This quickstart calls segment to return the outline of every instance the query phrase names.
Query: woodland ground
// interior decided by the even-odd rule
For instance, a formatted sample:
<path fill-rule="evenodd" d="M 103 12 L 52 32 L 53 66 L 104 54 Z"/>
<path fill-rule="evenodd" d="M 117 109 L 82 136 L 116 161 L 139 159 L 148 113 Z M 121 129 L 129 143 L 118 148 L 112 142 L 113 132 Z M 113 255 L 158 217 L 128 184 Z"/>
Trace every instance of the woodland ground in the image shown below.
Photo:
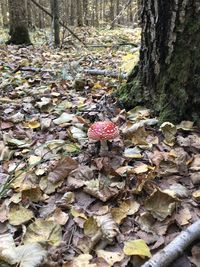
<path fill-rule="evenodd" d="M 47 43 L 48 35 L 43 32 L 32 33 L 33 46 L 6 46 L 2 43 L 8 38 L 3 31 L 0 36 L 0 159 L 0 195 L 1 199 L 0 216 L 0 238 L 4 245 L 0 249 L 1 266 L 9 266 L 21 262 L 21 266 L 37 266 L 47 254 L 46 263 L 39 266 L 77 266 L 106 267 L 140 266 L 153 253 L 165 246 L 184 229 L 199 218 L 200 185 L 200 131 L 187 121 L 175 126 L 169 122 L 159 125 L 156 118 L 151 118 L 151 112 L 143 107 L 137 107 L 127 112 L 117 102 L 112 93 L 126 80 L 100 76 L 91 76 L 83 71 L 89 69 L 98 69 L 121 73 L 130 71 L 138 59 L 139 50 L 132 43 L 139 47 L 140 29 L 118 29 L 113 31 L 89 29 L 75 31 L 90 47 L 86 48 L 66 36 L 61 49 L 50 48 Z M 120 137 L 112 142 L 112 146 L 106 155 L 99 154 L 96 143 L 88 140 L 87 135 L 88 128 L 94 121 L 112 119 L 120 129 Z M 200 248 L 197 243 L 182 258 L 182 266 L 199 266 Z M 29 253 L 30 248 L 35 254 L 33 263 L 33 253 Z"/>

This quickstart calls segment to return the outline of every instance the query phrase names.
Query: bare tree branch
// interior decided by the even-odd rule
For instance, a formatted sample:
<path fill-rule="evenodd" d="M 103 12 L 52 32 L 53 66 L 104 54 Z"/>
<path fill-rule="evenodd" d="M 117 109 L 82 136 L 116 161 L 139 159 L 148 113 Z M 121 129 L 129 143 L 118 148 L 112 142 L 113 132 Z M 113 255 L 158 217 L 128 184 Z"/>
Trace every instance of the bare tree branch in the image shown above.
<path fill-rule="evenodd" d="M 124 7 L 121 11 L 114 19 L 111 23 L 110 29 L 112 29 L 114 25 L 114 24 L 123 14 L 128 6 L 131 4 L 132 0 L 128 0 Z"/>
<path fill-rule="evenodd" d="M 180 233 L 177 237 L 162 250 L 154 255 L 151 259 L 141 266 L 144 267 L 166 267 L 170 265 L 175 259 L 179 257 L 190 244 L 194 241 L 198 239 L 200 239 L 200 219 L 194 223 L 185 230 Z"/>
<path fill-rule="evenodd" d="M 59 22 L 59 23 L 62 27 L 66 29 L 80 42 L 85 46 L 86 46 L 84 42 L 68 27 L 63 23 L 60 21 Z M 38 3 L 34 0 L 31 0 L 35 5 L 45 13 L 52 18 L 53 18 L 53 15 Z"/>

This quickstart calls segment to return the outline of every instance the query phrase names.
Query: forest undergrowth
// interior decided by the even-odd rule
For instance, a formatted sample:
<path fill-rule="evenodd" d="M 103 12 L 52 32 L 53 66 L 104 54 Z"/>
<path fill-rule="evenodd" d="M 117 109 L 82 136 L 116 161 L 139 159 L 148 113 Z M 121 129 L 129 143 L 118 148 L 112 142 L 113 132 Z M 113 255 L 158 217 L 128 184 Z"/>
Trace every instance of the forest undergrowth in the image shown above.
<path fill-rule="evenodd" d="M 87 266 L 96 267 L 141 266 L 147 258 L 167 244 L 184 229 L 197 220 L 200 216 L 199 206 L 200 196 L 200 137 L 199 130 L 188 120 L 175 125 L 167 121 L 160 126 L 157 118 L 151 117 L 151 111 L 143 107 L 136 107 L 128 111 L 123 108 L 113 94 L 117 88 L 127 81 L 119 75 L 127 74 L 137 62 L 139 55 L 140 29 L 119 29 L 111 31 L 105 30 L 85 29 L 77 33 L 89 45 L 85 47 L 68 37 L 63 40 L 62 50 L 51 48 L 47 43 L 46 35 L 32 34 L 33 46 L 4 46 L 3 42 L 5 35 L 1 33 L 0 58 L 0 184 L 0 234 L 0 266 L 9 266 L 20 263 L 22 267 L 31 266 L 54 267 Z M 118 126 L 120 133 L 119 137 L 110 142 L 109 150 L 103 154 L 99 152 L 97 142 L 88 139 L 87 131 L 93 122 L 110 120 Z M 186 263 L 190 262 L 199 266 L 200 248 L 196 244 L 190 255 L 182 260 Z M 103 70 L 110 73 L 117 73 L 117 77 L 92 75 L 88 74 L 87 70 Z"/>

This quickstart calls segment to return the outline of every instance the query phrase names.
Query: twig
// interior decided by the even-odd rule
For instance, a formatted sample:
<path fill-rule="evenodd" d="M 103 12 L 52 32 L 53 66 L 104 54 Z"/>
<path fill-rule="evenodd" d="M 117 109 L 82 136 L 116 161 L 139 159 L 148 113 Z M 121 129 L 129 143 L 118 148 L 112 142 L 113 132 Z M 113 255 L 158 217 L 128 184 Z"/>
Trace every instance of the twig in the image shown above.
<path fill-rule="evenodd" d="M 90 69 L 85 69 L 84 72 L 91 75 L 95 75 L 108 76 L 115 78 L 127 79 L 127 74 L 123 73 L 120 73 L 112 71 L 106 70 Z M 26 66 L 28 67 L 21 67 L 17 68 L 17 71 L 24 71 L 41 72 L 53 72 L 53 71 L 49 69 L 37 68 L 30 67 Z"/>
<path fill-rule="evenodd" d="M 194 241 L 198 239 L 200 239 L 200 219 L 194 223 L 187 228 L 187 229 L 183 231 L 169 244 L 162 250 L 154 255 L 151 259 L 141 266 L 144 267 L 165 267 L 170 265 L 175 259 L 179 257 L 190 244 Z"/>
<path fill-rule="evenodd" d="M 86 46 L 84 42 L 68 27 L 63 23 L 60 21 L 59 20 L 59 24 L 66 29 L 80 42 L 85 46 Z M 52 18 L 53 18 L 53 15 L 38 3 L 34 0 L 31 0 L 35 5 L 45 13 Z"/>
<path fill-rule="evenodd" d="M 50 72 L 54 73 L 54 71 L 50 69 L 36 68 L 29 66 L 25 67 L 19 66 L 17 68 L 13 70 L 13 73 L 15 73 L 19 71 L 25 71 L 40 72 Z"/>
<path fill-rule="evenodd" d="M 122 46 L 130 46 L 137 47 L 139 50 L 139 46 L 137 44 L 133 43 L 120 43 L 116 44 L 108 45 L 101 44 L 87 45 L 87 47 L 98 48 L 102 47 L 105 48 L 116 48 Z"/>

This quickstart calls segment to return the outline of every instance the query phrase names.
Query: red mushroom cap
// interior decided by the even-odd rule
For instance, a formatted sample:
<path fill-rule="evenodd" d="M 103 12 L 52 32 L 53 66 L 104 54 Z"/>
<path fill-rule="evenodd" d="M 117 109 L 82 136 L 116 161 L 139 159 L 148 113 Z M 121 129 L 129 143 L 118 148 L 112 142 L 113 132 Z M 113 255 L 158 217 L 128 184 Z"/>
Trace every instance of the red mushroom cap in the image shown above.
<path fill-rule="evenodd" d="M 97 140 L 111 140 L 119 136 L 119 132 L 118 128 L 113 122 L 109 121 L 105 121 L 101 122 L 102 121 L 92 124 L 91 126 L 88 130 L 88 136 L 90 139 Z"/>

